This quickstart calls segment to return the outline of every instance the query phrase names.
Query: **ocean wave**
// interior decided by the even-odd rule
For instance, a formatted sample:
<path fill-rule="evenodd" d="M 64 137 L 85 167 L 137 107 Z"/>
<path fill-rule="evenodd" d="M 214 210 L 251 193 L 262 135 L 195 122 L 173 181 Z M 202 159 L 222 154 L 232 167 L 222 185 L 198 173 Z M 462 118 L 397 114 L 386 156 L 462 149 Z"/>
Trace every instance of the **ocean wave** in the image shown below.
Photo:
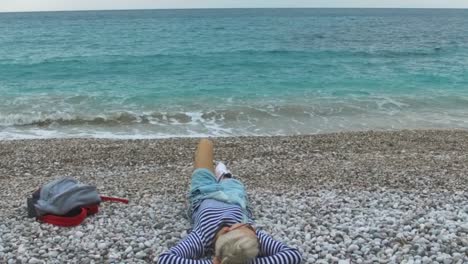
<path fill-rule="evenodd" d="M 114 126 L 123 125 L 156 123 L 164 124 L 187 123 L 191 121 L 191 117 L 189 115 L 182 113 L 177 113 L 169 114 L 163 113 L 141 114 L 137 114 L 129 112 L 120 112 L 118 113 L 113 113 L 90 115 L 63 113 L 20 114 L 16 114 L 0 115 L 0 126 L 32 126 L 45 127 L 54 125 L 71 126 L 89 125 L 92 126 Z"/>
<path fill-rule="evenodd" d="M 6 127 L 11 126 L 33 126 L 44 127 L 57 125 L 60 126 L 78 126 L 82 125 L 95 126 L 113 126 L 139 124 L 168 125 L 186 124 L 199 122 L 203 123 L 208 122 L 232 122 L 251 119 L 266 119 L 274 117 L 276 115 L 265 110 L 246 108 L 243 110 L 209 110 L 201 112 L 196 111 L 192 112 L 159 112 L 145 113 L 123 112 L 90 115 L 64 113 L 19 114 L 8 114 L 0 115 L 0 126 Z M 287 110 L 284 111 L 292 111 L 291 109 Z"/>
<path fill-rule="evenodd" d="M 357 115 L 349 117 L 338 116 L 324 117 L 310 117 L 306 123 L 295 118 L 285 118 L 271 122 L 264 122 L 268 120 L 251 120 L 247 122 L 231 123 L 203 122 L 192 122 L 187 124 L 162 126 L 152 125 L 130 125 L 110 127 L 100 126 L 49 126 L 45 127 L 31 126 L 20 126 L 0 127 L 0 140 L 14 139 L 51 138 L 101 138 L 124 139 L 162 138 L 183 137 L 213 137 L 236 136 L 271 136 L 300 135 L 352 131 L 411 129 L 468 129 L 468 121 L 465 113 L 459 113 L 455 112 L 447 113 L 428 112 L 424 113 L 410 112 L 402 112 L 394 116 Z M 202 113 L 193 113 L 194 121 L 201 121 Z"/>
<path fill-rule="evenodd" d="M 441 112 L 453 110 L 467 112 L 468 98 L 466 94 L 461 92 L 422 94 L 400 96 L 384 95 L 374 95 L 370 92 L 363 90 L 340 90 L 327 94 L 313 94 L 301 97 L 286 98 L 280 99 L 267 97 L 248 100 L 242 97 L 238 98 L 219 99 L 219 106 L 214 106 L 202 101 L 197 103 L 181 101 L 172 103 L 168 101 L 163 103 L 151 101 L 145 104 L 143 98 L 137 98 L 131 102 L 122 97 L 100 97 L 79 95 L 68 97 L 57 97 L 43 96 L 11 98 L 0 100 L 0 127 L 17 126 L 35 126 L 39 127 L 58 126 L 115 126 L 139 124 L 163 125 L 193 124 L 210 122 L 221 123 L 233 123 L 253 121 L 272 122 L 283 119 L 295 119 L 300 122 L 304 122 L 313 117 L 351 117 L 361 115 L 389 116 L 403 112 L 424 112 L 436 110 Z"/>
<path fill-rule="evenodd" d="M 139 124 L 146 125 L 191 125 L 210 123 L 229 123 L 233 124 L 247 122 L 273 122 L 284 119 L 289 120 L 293 119 L 299 122 L 303 122 L 313 117 L 328 117 L 339 116 L 344 117 L 349 116 L 360 115 L 377 111 L 385 111 L 389 109 L 394 110 L 405 106 L 394 101 L 385 100 L 377 103 L 362 102 L 358 104 L 337 103 L 333 105 L 322 104 L 312 105 L 272 105 L 232 107 L 227 109 L 220 109 L 214 110 L 210 109 L 199 111 L 156 111 L 152 112 L 118 111 L 104 113 L 88 114 L 68 112 L 57 112 L 0 114 L 0 127 L 23 126 L 47 127 L 54 126 L 116 126 L 135 125 Z"/>
<path fill-rule="evenodd" d="M 136 138 L 228 136 L 291 135 L 295 135 L 342 131 L 375 129 L 424 128 L 448 127 L 453 128 L 468 128 L 468 111 L 466 107 L 467 97 L 458 96 L 456 102 L 453 97 L 415 98 L 353 96 L 351 97 L 339 97 L 321 98 L 314 101 L 306 100 L 293 104 L 275 102 L 259 102 L 246 105 L 227 105 L 220 109 L 207 108 L 202 110 L 199 105 L 181 109 L 170 109 L 147 111 L 133 109 L 119 110 L 90 113 L 79 112 L 77 108 L 69 107 L 67 111 L 46 112 L 45 108 L 40 112 L 26 110 L 22 113 L 0 113 L 0 139 L 27 138 L 70 137 Z M 78 108 L 82 111 L 88 108 Z M 91 111 L 96 109 L 90 106 Z"/>

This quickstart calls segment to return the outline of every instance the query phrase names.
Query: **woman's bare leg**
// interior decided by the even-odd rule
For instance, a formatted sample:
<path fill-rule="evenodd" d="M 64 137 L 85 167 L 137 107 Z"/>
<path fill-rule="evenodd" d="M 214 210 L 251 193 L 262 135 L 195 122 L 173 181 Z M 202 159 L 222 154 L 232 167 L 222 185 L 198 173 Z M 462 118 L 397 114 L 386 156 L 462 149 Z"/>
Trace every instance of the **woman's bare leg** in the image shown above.
<path fill-rule="evenodd" d="M 213 142 L 207 139 L 201 139 L 198 144 L 197 149 L 195 155 L 195 161 L 194 163 L 195 169 L 200 168 L 204 168 L 208 169 L 214 173 L 213 160 L 214 156 L 213 155 Z"/>

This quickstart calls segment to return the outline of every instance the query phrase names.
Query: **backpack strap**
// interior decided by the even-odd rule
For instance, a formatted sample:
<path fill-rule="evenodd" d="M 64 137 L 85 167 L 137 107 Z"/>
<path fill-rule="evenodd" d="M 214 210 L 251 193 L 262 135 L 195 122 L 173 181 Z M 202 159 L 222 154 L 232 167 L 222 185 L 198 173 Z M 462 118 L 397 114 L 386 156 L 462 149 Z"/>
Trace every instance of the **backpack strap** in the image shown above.
<path fill-rule="evenodd" d="M 101 200 L 104 201 L 118 202 L 126 204 L 128 204 L 129 200 L 128 199 L 113 197 L 104 196 L 100 196 Z"/>
<path fill-rule="evenodd" d="M 61 216 L 49 214 L 38 218 L 40 221 L 58 226 L 67 227 L 76 226 L 80 224 L 84 221 L 87 216 L 97 213 L 99 209 L 98 205 L 96 204 L 97 205 L 92 205 L 84 207 L 81 207 L 81 209 L 80 213 L 74 216 Z"/>

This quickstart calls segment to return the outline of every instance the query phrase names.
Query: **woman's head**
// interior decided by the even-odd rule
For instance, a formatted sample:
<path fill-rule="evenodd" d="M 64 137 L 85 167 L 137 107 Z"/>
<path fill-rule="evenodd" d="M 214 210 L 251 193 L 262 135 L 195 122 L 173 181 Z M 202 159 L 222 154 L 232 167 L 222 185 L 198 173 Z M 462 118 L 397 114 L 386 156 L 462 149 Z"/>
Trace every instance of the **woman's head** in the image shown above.
<path fill-rule="evenodd" d="M 250 225 L 240 224 L 236 224 L 230 227 L 224 227 L 217 233 L 217 237 L 215 243 L 215 254 L 221 264 L 243 264 L 247 263 L 258 255 L 259 249 L 259 243 L 254 229 Z"/>

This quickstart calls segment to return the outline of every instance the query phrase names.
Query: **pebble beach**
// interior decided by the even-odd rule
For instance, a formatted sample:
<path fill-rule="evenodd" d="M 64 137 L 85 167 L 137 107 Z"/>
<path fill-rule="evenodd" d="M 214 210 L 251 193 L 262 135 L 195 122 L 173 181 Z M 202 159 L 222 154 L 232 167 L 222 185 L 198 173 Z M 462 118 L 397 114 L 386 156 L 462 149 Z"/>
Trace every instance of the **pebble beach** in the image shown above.
<path fill-rule="evenodd" d="M 303 263 L 468 263 L 468 130 L 403 130 L 388 132 L 352 132 L 304 136 L 252 137 L 228 137 L 214 138 L 216 159 L 226 162 L 232 173 L 246 184 L 257 227 L 271 234 L 274 238 L 299 249 L 304 259 Z M 174 138 L 168 139 L 121 140 L 97 139 L 52 139 L 0 141 L 0 263 L 154 263 L 159 255 L 190 233 L 190 222 L 185 216 L 187 202 L 186 197 L 192 166 L 193 155 L 198 138 Z M 103 203 L 98 214 L 87 218 L 82 225 L 71 228 L 61 228 L 37 222 L 27 217 L 26 198 L 42 184 L 63 176 L 69 176 L 96 186 L 100 194 L 128 198 L 129 204 Z"/>

